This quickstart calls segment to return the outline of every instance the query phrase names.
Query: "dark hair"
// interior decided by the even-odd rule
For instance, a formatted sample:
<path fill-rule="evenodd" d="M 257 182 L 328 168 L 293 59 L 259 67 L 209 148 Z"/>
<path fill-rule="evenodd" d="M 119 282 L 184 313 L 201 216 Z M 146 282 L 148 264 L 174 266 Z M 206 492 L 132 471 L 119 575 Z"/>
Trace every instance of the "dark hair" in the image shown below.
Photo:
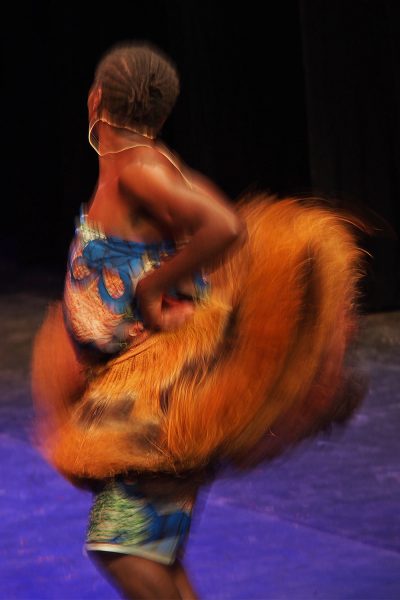
<path fill-rule="evenodd" d="M 95 73 L 94 85 L 100 85 L 102 90 L 100 110 L 104 109 L 119 126 L 144 126 L 157 133 L 170 113 L 175 103 L 179 93 L 179 78 L 176 67 L 168 57 L 159 49 L 147 42 L 121 42 L 110 48 L 99 61 Z"/>

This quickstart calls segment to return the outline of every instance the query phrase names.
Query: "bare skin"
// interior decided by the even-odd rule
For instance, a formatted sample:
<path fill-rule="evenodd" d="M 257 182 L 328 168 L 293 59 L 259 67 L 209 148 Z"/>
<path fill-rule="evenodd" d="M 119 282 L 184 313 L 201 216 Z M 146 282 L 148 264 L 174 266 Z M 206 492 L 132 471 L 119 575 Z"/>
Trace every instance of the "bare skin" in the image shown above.
<path fill-rule="evenodd" d="M 108 552 L 89 552 L 94 563 L 111 583 L 121 593 L 123 598 L 131 600 L 200 600 L 192 586 L 179 560 L 176 560 L 172 566 L 168 566 L 137 556 L 131 556 Z"/>
<path fill-rule="evenodd" d="M 147 242 L 158 242 L 165 239 L 174 240 L 190 239 L 182 250 L 140 282 L 136 291 L 147 327 L 151 329 L 171 329 L 182 323 L 179 307 L 170 307 L 168 314 L 161 311 L 163 293 L 174 285 L 189 293 L 192 274 L 205 266 L 228 249 L 243 233 L 243 226 L 221 193 L 207 189 L 207 193 L 195 183 L 190 188 L 178 169 L 155 146 L 138 147 L 113 155 L 107 155 L 100 158 L 100 172 L 98 185 L 90 206 L 89 217 L 104 224 L 105 233 L 118 236 L 128 240 Z M 185 316 L 189 315 L 186 307 Z"/>

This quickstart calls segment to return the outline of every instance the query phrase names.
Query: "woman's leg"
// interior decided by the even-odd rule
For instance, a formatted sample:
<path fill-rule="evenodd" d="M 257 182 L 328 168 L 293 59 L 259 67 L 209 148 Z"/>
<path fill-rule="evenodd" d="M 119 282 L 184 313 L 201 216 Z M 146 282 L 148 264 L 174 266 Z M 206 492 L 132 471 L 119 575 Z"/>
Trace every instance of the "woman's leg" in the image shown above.
<path fill-rule="evenodd" d="M 185 588 L 185 583 L 180 572 L 176 572 L 170 567 L 142 557 L 101 551 L 97 552 L 91 550 L 89 554 L 96 565 L 116 589 L 121 593 L 123 598 L 131 600 L 183 600 L 183 598 L 190 600 L 196 596 L 182 596 L 178 584 Z"/>
<path fill-rule="evenodd" d="M 87 540 L 89 546 L 97 543 L 100 535 L 106 542 L 108 536 L 114 537 L 122 530 L 125 534 L 130 531 L 136 532 L 138 526 L 144 530 L 138 532 L 148 536 L 151 529 L 149 522 L 157 528 L 161 528 L 159 541 L 170 539 L 172 551 L 175 544 L 179 546 L 177 553 L 181 555 L 184 542 L 189 531 L 191 508 L 194 501 L 191 494 L 187 493 L 182 497 L 187 499 L 174 503 L 168 495 L 162 500 L 143 487 L 138 489 L 134 482 L 113 481 L 96 497 L 90 517 Z M 139 600 L 199 600 L 180 561 L 176 560 L 172 565 L 165 565 L 157 561 L 139 556 L 115 552 L 98 551 L 88 548 L 88 554 L 102 573 L 118 590 L 124 598 Z M 135 535 L 132 534 L 132 545 L 136 542 Z M 130 511 L 126 507 L 136 509 Z M 148 503 L 143 504 L 146 498 Z"/>
<path fill-rule="evenodd" d="M 199 600 L 199 597 L 195 591 L 188 577 L 184 568 L 179 560 L 176 560 L 174 564 L 170 568 L 172 572 L 175 584 L 179 591 L 182 600 Z"/>

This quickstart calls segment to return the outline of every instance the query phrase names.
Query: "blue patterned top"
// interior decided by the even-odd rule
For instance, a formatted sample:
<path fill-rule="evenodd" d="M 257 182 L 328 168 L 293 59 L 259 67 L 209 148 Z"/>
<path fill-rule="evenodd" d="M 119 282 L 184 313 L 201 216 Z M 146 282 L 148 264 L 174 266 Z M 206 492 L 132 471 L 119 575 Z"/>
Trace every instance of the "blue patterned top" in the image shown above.
<path fill-rule="evenodd" d="M 105 235 L 97 225 L 89 222 L 82 207 L 75 234 L 70 247 L 64 296 L 64 304 L 67 324 L 72 334 L 81 343 L 99 345 L 95 337 L 101 338 L 101 350 L 108 352 L 114 352 L 121 349 L 121 323 L 143 322 L 135 295 L 137 283 L 149 271 L 160 266 L 163 260 L 177 252 L 176 244 L 171 241 L 162 241 L 158 243 L 148 243 L 125 240 L 115 236 Z M 193 277 L 195 294 L 191 299 L 199 301 L 204 295 L 208 285 L 200 273 Z M 167 295 L 177 299 L 185 297 L 176 289 L 169 289 Z M 118 342 L 117 347 L 113 342 L 116 335 Z M 104 339 L 110 337 L 109 343 Z M 105 329 L 109 331 L 108 336 Z"/>

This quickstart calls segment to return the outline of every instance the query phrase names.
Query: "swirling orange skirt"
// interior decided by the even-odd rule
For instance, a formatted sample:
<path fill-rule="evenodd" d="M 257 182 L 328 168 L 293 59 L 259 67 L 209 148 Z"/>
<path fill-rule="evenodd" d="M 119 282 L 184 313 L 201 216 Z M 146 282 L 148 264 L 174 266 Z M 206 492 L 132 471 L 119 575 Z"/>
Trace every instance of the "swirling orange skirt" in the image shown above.
<path fill-rule="evenodd" d="M 346 420 L 360 398 L 348 398 L 349 382 L 346 358 L 358 326 L 358 285 L 363 273 L 363 253 L 356 242 L 356 230 L 363 225 L 348 216 L 318 203 L 290 198 L 281 200 L 260 195 L 241 202 L 237 209 L 247 223 L 248 239 L 244 246 L 215 269 L 210 276 L 212 293 L 196 310 L 193 318 L 177 331 L 158 333 L 104 364 L 85 361 L 76 351 L 64 327 L 60 302 L 51 306 L 35 340 L 32 362 L 32 389 L 37 415 L 36 441 L 47 459 L 66 477 L 74 482 L 87 478 L 100 479 L 131 471 L 177 474 L 201 469 L 218 458 L 246 468 L 272 457 L 335 420 Z"/>

